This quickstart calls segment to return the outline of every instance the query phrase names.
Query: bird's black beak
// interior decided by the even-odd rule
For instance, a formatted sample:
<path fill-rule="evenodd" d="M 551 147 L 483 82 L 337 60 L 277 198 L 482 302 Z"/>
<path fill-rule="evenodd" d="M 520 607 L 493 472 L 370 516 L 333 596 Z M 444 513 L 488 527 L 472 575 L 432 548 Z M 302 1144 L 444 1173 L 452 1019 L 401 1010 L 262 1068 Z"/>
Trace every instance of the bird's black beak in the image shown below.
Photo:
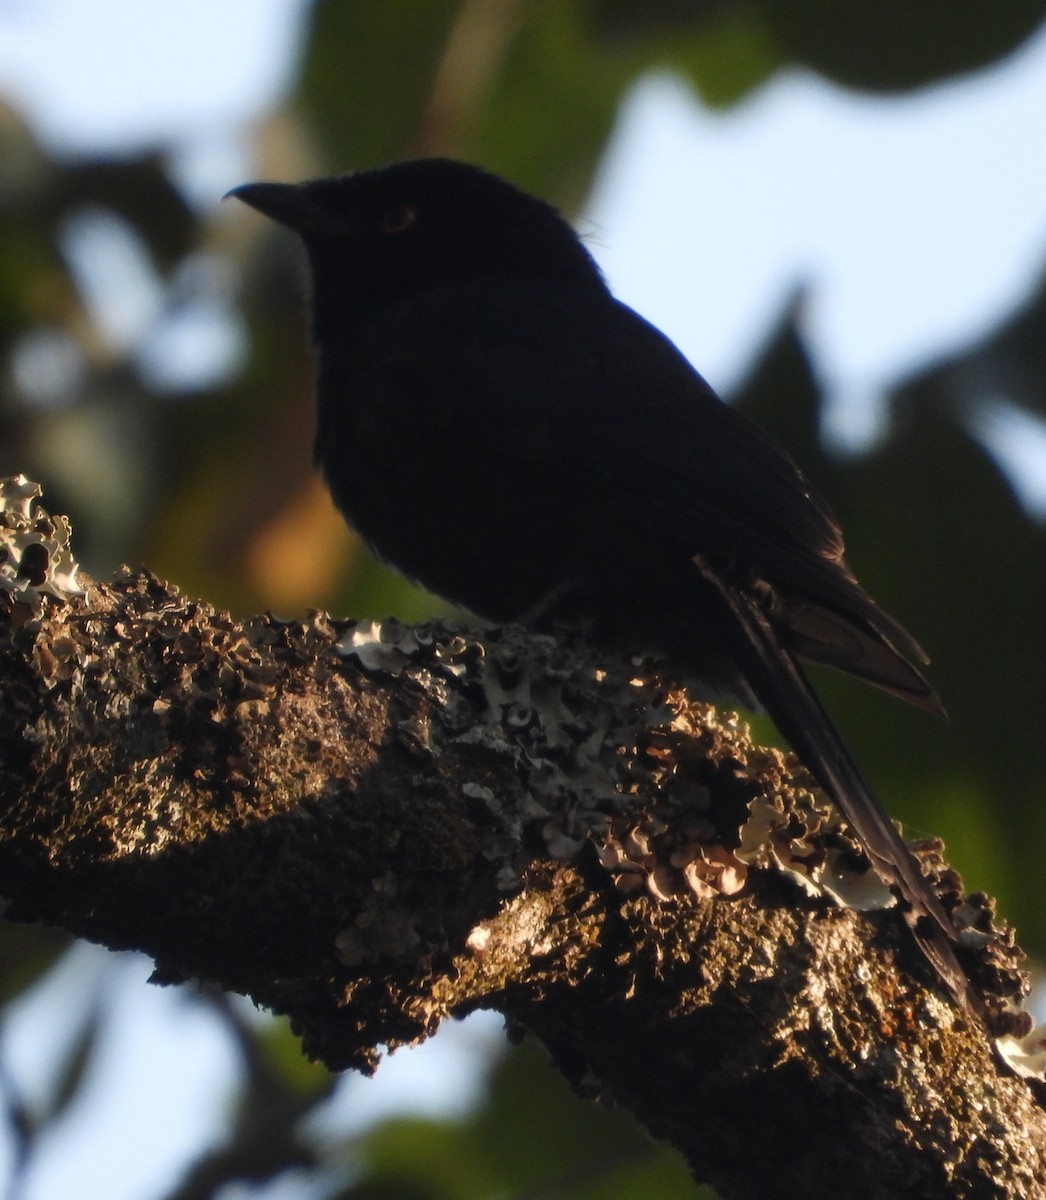
<path fill-rule="evenodd" d="M 231 189 L 223 198 L 234 197 L 302 236 L 335 237 L 345 232 L 342 224 L 309 193 L 306 185 L 263 182 L 252 182 Z"/>

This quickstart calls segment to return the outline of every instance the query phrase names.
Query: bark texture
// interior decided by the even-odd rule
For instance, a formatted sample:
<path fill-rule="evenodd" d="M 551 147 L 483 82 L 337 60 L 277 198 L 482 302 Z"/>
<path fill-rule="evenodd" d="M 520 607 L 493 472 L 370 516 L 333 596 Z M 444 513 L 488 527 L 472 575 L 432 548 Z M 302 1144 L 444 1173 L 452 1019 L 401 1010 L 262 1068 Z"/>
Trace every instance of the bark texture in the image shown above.
<path fill-rule="evenodd" d="M 986 1024 L 965 1017 L 935 986 L 897 909 L 860 861 L 853 842 L 793 758 L 753 746 L 743 725 L 624 659 L 592 665 L 582 642 L 504 629 L 477 636 L 439 623 L 417 628 L 333 622 L 322 614 L 294 624 L 263 616 L 239 623 L 141 572 L 60 597 L 71 570 L 56 530 L 25 504 L 8 522 L 7 581 L 0 590 L 0 878 L 10 920 L 46 922 L 114 948 L 136 948 L 154 956 L 158 981 L 203 978 L 290 1015 L 307 1051 L 333 1068 L 373 1069 L 380 1046 L 418 1042 L 447 1017 L 487 1006 L 540 1037 L 578 1090 L 623 1104 L 685 1153 L 696 1175 L 728 1197 L 1046 1197 L 1046 1124 L 1034 1084 L 1002 1068 L 989 1035 L 1028 1032 L 1013 938 L 993 926 L 989 900 L 966 898 L 932 844 L 919 854 L 964 929 L 964 960 L 986 1003 Z"/>

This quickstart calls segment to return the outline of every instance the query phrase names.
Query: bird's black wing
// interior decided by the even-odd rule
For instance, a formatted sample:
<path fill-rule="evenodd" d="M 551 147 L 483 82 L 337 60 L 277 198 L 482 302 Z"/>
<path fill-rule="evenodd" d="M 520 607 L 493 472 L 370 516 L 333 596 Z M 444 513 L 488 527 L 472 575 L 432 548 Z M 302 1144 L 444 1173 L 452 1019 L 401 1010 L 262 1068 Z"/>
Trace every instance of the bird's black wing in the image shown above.
<path fill-rule="evenodd" d="M 628 308 L 608 298 L 535 285 L 495 286 L 450 284 L 432 288 L 427 304 L 411 303 L 390 322 L 389 351 L 378 350 L 391 422 L 401 388 L 425 393 L 421 435 L 452 437 L 471 463 L 484 462 L 491 472 L 490 487 L 540 488 L 559 500 L 563 521 L 577 520 L 578 527 L 562 536 L 597 541 L 603 529 L 631 545 L 645 544 L 665 559 L 699 554 L 724 566 L 736 562 L 773 591 L 777 601 L 776 624 L 783 639 L 798 656 L 846 670 L 933 712 L 940 704 L 913 664 L 927 659 L 915 640 L 866 595 L 844 562 L 841 530 L 830 508 L 792 461 L 764 431 L 721 401 L 667 338 Z M 577 496 L 588 496 L 602 526 L 578 518 Z"/>
<path fill-rule="evenodd" d="M 616 336 L 604 364 L 604 387 L 638 389 L 643 376 L 634 370 L 639 345 L 660 368 L 650 373 L 663 382 L 656 394 L 644 399 L 641 428 L 633 429 L 605 425 L 596 433 L 602 440 L 596 460 L 605 464 L 608 444 L 628 445 L 633 460 L 643 461 L 658 487 L 651 489 L 663 511 L 672 511 L 674 534 L 719 563 L 739 562 L 775 595 L 774 623 L 784 644 L 801 657 L 855 674 L 908 701 L 941 715 L 940 703 L 913 663 L 929 661 L 915 639 L 866 594 L 845 562 L 842 533 L 833 512 L 811 483 L 765 431 L 722 402 L 664 335 L 620 303 L 608 326 Z"/>

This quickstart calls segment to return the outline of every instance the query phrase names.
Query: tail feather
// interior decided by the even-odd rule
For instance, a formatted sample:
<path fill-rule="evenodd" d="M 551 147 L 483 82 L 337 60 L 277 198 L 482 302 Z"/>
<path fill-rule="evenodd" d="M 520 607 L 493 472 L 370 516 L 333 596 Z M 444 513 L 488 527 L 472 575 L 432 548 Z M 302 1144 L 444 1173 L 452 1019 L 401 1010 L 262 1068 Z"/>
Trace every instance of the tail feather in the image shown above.
<path fill-rule="evenodd" d="M 880 879 L 898 891 L 913 915 L 913 934 L 925 955 L 956 999 L 974 1013 L 980 1008 L 955 953 L 956 932 L 952 922 L 912 854 L 853 759 L 794 656 L 781 642 L 771 621 L 750 592 L 733 587 L 701 559 L 695 560 L 705 579 L 729 607 L 739 642 L 733 649 L 749 684 L 773 721 L 852 828 Z"/>

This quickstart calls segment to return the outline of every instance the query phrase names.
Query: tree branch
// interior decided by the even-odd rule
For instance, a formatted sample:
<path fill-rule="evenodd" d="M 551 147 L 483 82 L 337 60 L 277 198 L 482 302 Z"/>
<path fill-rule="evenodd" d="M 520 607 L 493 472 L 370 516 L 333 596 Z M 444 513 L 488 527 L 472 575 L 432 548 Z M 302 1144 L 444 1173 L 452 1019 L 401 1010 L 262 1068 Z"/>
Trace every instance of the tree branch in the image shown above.
<path fill-rule="evenodd" d="M 548 639 L 514 628 L 467 634 L 440 622 L 419 627 L 258 617 L 239 623 L 144 573 L 126 572 L 77 596 L 65 525 L 34 508 L 34 494 L 9 482 L 0 515 L 0 863 L 9 919 L 49 923 L 112 947 L 143 949 L 157 960 L 157 980 L 207 979 L 290 1015 L 307 1052 L 334 1067 L 374 1068 L 380 1046 L 420 1041 L 446 1017 L 489 1006 L 540 1037 L 579 1091 L 613 1098 L 684 1152 L 697 1175 L 733 1198 L 781 1193 L 859 1197 L 1046 1196 L 1046 1125 L 1031 1084 L 1000 1069 L 985 1029 L 963 1016 L 937 988 L 897 910 L 795 758 L 753 746 L 742 723 L 663 684 L 649 665 L 611 659 L 594 668 L 579 638 Z M 958 879 L 927 844 L 919 854 L 966 933 L 962 951 L 995 1033 L 1027 1033 L 1017 952 L 983 896 L 960 901 Z"/>

